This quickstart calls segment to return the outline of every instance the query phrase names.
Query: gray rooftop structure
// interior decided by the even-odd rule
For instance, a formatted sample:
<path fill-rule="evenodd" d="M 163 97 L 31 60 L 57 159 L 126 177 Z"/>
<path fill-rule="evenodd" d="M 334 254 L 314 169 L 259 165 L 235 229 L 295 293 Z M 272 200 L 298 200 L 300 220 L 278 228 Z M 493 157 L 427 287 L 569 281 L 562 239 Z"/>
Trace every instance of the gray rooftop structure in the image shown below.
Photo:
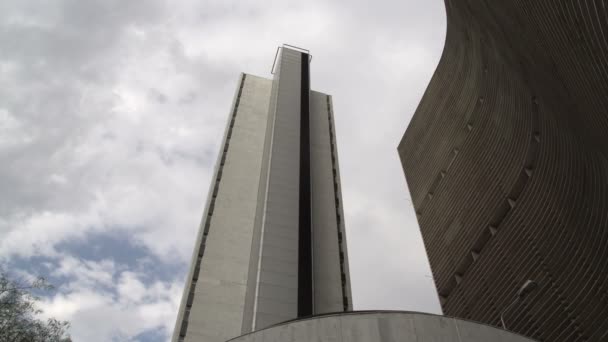
<path fill-rule="evenodd" d="M 360 311 L 356 312 L 322 315 L 283 323 L 230 340 L 230 342 L 281 342 L 285 341 L 298 342 L 320 341 L 329 342 L 533 342 L 534 340 L 511 332 L 486 325 L 454 318 L 414 312 L 384 311 Z"/>

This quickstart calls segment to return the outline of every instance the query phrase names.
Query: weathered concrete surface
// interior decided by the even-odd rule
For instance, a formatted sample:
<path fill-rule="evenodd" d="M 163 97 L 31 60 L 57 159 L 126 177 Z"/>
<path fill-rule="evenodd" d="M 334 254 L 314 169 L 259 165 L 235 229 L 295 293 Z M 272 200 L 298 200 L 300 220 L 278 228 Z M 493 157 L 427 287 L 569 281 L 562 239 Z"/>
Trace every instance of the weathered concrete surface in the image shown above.
<path fill-rule="evenodd" d="M 504 314 L 507 326 L 517 332 L 546 341 L 606 341 L 608 337 L 608 145 L 608 13 L 605 1 L 593 0 L 567 1 L 551 0 L 520 1 L 445 0 L 448 23 L 445 49 L 440 63 L 398 149 L 445 314 L 498 325 L 500 312 L 512 302 L 519 287 L 528 279 L 536 279 L 540 287 Z"/>

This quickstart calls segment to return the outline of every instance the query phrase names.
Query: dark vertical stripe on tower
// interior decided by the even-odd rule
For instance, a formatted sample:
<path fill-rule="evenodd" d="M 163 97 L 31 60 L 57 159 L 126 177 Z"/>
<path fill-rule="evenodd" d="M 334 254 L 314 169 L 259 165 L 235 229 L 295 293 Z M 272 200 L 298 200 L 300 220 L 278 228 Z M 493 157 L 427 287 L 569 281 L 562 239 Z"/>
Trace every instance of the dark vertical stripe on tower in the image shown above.
<path fill-rule="evenodd" d="M 312 254 L 311 247 L 312 243 L 311 230 L 311 209 L 310 178 L 310 132 L 309 109 L 309 55 L 302 52 L 301 71 L 301 80 L 300 113 L 301 117 L 300 128 L 300 173 L 299 196 L 299 236 L 298 275 L 298 317 L 308 316 L 312 315 L 313 311 L 312 305 L 313 301 L 312 294 Z"/>

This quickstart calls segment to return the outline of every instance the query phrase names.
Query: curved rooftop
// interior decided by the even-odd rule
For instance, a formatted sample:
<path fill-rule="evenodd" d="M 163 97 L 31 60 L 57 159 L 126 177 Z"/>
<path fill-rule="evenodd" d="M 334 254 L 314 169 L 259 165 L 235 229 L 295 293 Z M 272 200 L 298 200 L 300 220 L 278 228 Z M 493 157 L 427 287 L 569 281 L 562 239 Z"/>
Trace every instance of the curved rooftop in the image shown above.
<path fill-rule="evenodd" d="M 326 314 L 285 322 L 229 340 L 231 342 L 252 342 L 257 341 L 274 342 L 285 341 L 300 342 L 317 341 L 340 342 L 344 341 L 355 342 L 420 342 L 424 341 L 463 342 L 532 342 L 533 340 L 514 333 L 482 324 L 455 318 L 416 312 L 398 311 L 356 311 L 344 313 Z"/>

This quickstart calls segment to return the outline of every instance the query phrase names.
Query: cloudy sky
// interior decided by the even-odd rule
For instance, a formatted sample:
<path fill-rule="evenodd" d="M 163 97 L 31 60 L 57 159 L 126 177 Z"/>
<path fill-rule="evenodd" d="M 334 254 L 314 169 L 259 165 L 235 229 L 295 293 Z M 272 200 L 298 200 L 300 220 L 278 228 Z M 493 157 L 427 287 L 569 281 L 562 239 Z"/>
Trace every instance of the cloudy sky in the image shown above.
<path fill-rule="evenodd" d="M 355 309 L 395 309 L 440 312 L 423 247 L 396 150 L 397 145 L 438 63 L 445 37 L 445 12 L 442 0 L 359 1 L 129 0 L 2 0 L 0 8 L 0 265 L 15 275 L 45 275 L 58 289 L 41 304 L 47 315 L 73 322 L 70 332 L 75 341 L 165 341 L 172 332 L 186 272 L 219 145 L 240 71 L 268 77 L 277 45 L 287 43 L 311 49 L 313 89 L 333 94 Z"/>

